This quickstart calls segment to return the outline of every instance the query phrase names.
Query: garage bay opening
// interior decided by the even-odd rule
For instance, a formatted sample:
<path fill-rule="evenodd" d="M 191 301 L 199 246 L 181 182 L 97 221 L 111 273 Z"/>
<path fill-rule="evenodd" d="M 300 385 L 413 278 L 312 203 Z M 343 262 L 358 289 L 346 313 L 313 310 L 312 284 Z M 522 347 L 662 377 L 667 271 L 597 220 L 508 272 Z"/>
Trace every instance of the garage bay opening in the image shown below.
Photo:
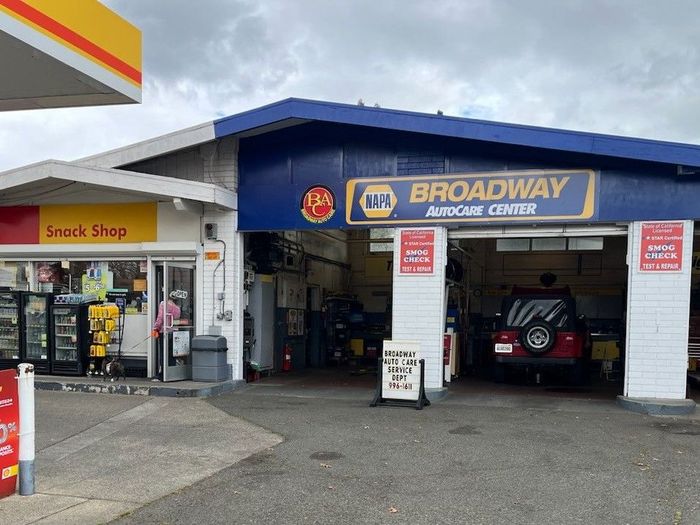
<path fill-rule="evenodd" d="M 450 232 L 445 350 L 445 380 L 452 383 L 450 391 L 511 391 L 536 389 L 545 393 L 579 393 L 612 399 L 621 392 L 624 375 L 625 309 L 627 289 L 627 234 L 624 225 L 592 228 L 564 226 L 547 228 L 509 228 L 457 230 Z"/>
<path fill-rule="evenodd" d="M 391 338 L 392 271 L 393 229 L 269 232 L 245 233 L 245 283 L 247 302 L 244 324 L 244 363 L 246 380 L 252 382 L 274 375 L 274 381 L 313 386 L 328 384 L 373 389 L 376 379 L 377 360 L 381 353 L 383 340 Z"/>

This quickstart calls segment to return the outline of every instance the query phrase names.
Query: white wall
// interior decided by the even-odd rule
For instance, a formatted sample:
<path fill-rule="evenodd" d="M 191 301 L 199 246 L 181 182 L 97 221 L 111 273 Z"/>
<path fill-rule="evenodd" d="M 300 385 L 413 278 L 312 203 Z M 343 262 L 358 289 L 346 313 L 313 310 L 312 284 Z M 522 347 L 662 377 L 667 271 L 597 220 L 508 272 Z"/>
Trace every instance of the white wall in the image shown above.
<path fill-rule="evenodd" d="M 626 353 L 625 396 L 635 398 L 682 399 L 686 398 L 687 349 L 689 321 L 689 309 L 693 240 L 693 221 L 683 221 L 684 227 L 682 273 L 651 273 L 639 271 L 641 222 L 630 223 L 629 233 L 629 265 Z"/>
<path fill-rule="evenodd" d="M 216 184 L 237 192 L 238 181 L 237 162 L 238 142 L 235 136 L 217 140 L 162 156 L 131 164 L 120 166 L 129 170 L 195 181 Z"/>
<path fill-rule="evenodd" d="M 445 319 L 445 268 L 447 249 L 447 237 L 445 228 L 434 228 L 435 234 L 434 275 L 399 275 L 400 229 L 395 229 L 394 244 L 392 327 L 392 340 L 417 341 L 421 343 L 421 356 L 426 361 L 425 382 L 426 388 L 441 388 L 443 379 L 442 347 Z"/>
<path fill-rule="evenodd" d="M 172 202 L 159 202 L 157 205 L 158 218 L 157 223 L 157 238 L 159 242 L 172 241 L 176 242 L 185 240 L 190 241 L 199 241 L 201 237 L 200 230 L 200 222 L 201 215 L 195 215 L 187 211 L 180 211 L 176 210 Z"/>
<path fill-rule="evenodd" d="M 220 254 L 220 260 L 202 260 L 202 269 L 201 284 L 202 318 L 199 322 L 198 333 L 207 334 L 210 326 L 220 326 L 222 336 L 227 337 L 228 349 L 227 362 L 232 365 L 232 374 L 234 379 L 242 379 L 241 353 L 242 347 L 241 341 L 243 312 L 241 307 L 242 287 L 242 257 L 241 234 L 236 232 L 236 211 L 221 212 L 208 208 L 203 216 L 202 223 L 216 223 L 218 230 L 217 238 L 226 244 L 226 249 L 221 241 L 203 239 L 203 255 L 207 252 L 216 252 Z M 219 291 L 224 293 L 224 310 L 232 310 L 233 321 L 219 320 L 215 317 L 220 309 L 220 301 L 216 298 Z M 225 267 L 223 262 L 225 254 Z M 218 270 L 213 274 L 218 265 Z"/>
<path fill-rule="evenodd" d="M 243 248 L 242 235 L 237 233 L 237 211 L 222 211 L 211 205 L 202 206 L 202 216 L 195 216 L 185 211 L 177 211 L 171 202 L 158 204 L 158 241 L 172 241 L 196 239 L 203 242 L 202 252 L 220 252 L 222 259 L 216 260 L 202 260 L 197 269 L 202 273 L 198 278 L 202 316 L 198 321 L 198 334 L 207 334 L 211 325 L 221 327 L 221 334 L 227 338 L 228 348 L 227 362 L 231 365 L 233 379 L 242 379 L 242 348 L 243 314 L 245 297 L 242 290 L 243 270 Z M 238 180 L 237 155 L 238 147 L 237 139 L 229 137 L 124 167 L 136 171 L 214 184 L 233 190 L 237 190 Z M 220 303 L 215 295 L 220 292 L 225 292 L 224 309 L 232 311 L 233 321 L 215 319 Z M 217 224 L 217 237 L 226 243 L 226 250 L 222 243 L 206 239 L 202 229 L 205 223 Z M 225 265 L 221 263 L 214 277 L 214 271 L 225 255 Z"/>
<path fill-rule="evenodd" d="M 222 259 L 216 260 L 206 260 L 203 254 L 198 269 L 202 274 L 198 277 L 201 317 L 198 321 L 198 334 L 207 334 L 211 326 L 221 327 L 221 335 L 227 338 L 228 348 L 227 362 L 231 365 L 233 379 L 242 379 L 242 344 L 244 297 L 242 288 L 243 260 L 242 235 L 237 233 L 237 211 L 221 211 L 210 205 L 202 206 L 202 215 L 197 217 L 185 211 L 177 211 L 171 202 L 158 204 L 158 241 L 176 241 L 186 239 L 201 239 L 203 243 L 202 252 L 220 252 Z M 214 184 L 236 191 L 238 184 L 237 152 L 238 146 L 237 139 L 229 137 L 122 167 L 136 171 Z M 225 292 L 224 309 L 232 311 L 233 321 L 215 319 L 220 303 L 215 295 L 220 292 Z M 205 239 L 202 229 L 205 223 L 217 224 L 217 237 L 226 243 L 226 250 L 222 243 Z M 225 265 L 221 263 L 214 277 L 214 270 L 225 257 Z"/>

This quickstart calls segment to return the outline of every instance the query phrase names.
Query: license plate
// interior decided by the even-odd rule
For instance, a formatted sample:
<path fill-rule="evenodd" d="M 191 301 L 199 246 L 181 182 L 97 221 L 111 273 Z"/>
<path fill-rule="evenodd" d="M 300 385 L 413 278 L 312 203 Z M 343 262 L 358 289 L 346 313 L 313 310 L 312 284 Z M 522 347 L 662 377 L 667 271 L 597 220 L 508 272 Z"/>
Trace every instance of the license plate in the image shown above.
<path fill-rule="evenodd" d="M 495 352 L 498 353 L 512 353 L 513 348 L 513 344 L 496 343 L 495 346 Z"/>
<path fill-rule="evenodd" d="M 337 357 L 341 357 L 342 353 L 340 351 L 336 351 L 335 353 L 334 351 L 334 356 Z"/>

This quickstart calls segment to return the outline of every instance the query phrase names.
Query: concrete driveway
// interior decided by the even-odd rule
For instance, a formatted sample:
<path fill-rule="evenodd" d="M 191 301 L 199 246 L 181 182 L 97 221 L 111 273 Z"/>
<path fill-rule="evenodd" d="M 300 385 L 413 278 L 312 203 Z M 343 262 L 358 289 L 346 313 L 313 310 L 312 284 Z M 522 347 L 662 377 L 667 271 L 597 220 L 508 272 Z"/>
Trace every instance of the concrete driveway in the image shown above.
<path fill-rule="evenodd" d="M 37 391 L 36 403 L 37 415 L 37 493 L 32 496 L 14 496 L 0 500 L 0 523 L 104 523 L 176 491 L 187 487 L 251 455 L 273 446 L 281 441 L 280 437 L 230 415 L 199 399 L 154 398 L 135 396 Z"/>

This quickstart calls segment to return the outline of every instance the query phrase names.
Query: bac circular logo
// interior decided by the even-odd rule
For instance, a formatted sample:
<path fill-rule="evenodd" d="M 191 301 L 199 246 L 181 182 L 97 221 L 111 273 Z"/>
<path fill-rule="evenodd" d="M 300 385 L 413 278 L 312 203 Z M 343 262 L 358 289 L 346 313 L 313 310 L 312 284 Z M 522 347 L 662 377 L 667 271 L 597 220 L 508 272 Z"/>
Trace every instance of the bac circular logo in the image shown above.
<path fill-rule="evenodd" d="M 335 214 L 336 204 L 334 194 L 330 189 L 324 186 L 315 186 L 308 189 L 302 197 L 300 208 L 302 214 L 308 221 L 319 224 L 327 221 Z"/>

